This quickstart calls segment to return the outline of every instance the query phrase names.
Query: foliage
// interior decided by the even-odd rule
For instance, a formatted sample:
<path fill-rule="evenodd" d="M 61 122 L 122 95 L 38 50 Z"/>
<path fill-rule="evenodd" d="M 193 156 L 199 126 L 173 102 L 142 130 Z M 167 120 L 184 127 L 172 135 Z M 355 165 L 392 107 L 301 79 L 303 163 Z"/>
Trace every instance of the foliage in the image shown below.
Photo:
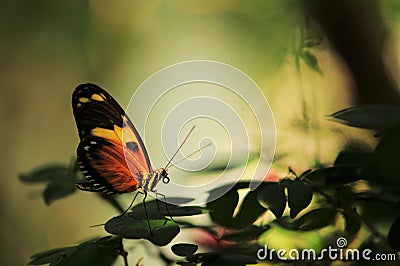
<path fill-rule="evenodd" d="M 277 182 L 263 182 L 255 191 L 246 191 L 244 198 L 240 200 L 240 191 L 244 191 L 248 186 L 248 182 L 238 182 L 226 194 L 202 207 L 196 206 L 177 206 L 154 200 L 140 203 L 124 215 L 112 218 L 105 223 L 105 231 L 113 235 L 94 240 L 84 242 L 76 246 L 54 249 L 33 255 L 29 264 L 34 265 L 111 265 L 120 254 L 128 266 L 127 253 L 122 246 L 122 239 L 146 239 L 156 246 L 163 246 L 171 243 L 180 232 L 188 228 L 195 228 L 214 239 L 216 244 L 210 252 L 198 252 L 198 246 L 194 243 L 176 243 L 171 247 L 172 252 L 180 258 L 175 262 L 179 265 L 249 265 L 258 263 L 257 252 L 262 245 L 270 243 L 269 233 L 277 230 L 290 236 L 302 239 L 315 239 L 315 233 L 322 234 L 323 230 L 333 229 L 333 235 L 346 237 L 349 242 L 359 243 L 357 247 L 369 247 L 373 252 L 397 253 L 400 249 L 400 198 L 398 194 L 400 183 L 398 176 L 398 150 L 400 150 L 400 111 L 398 107 L 384 106 L 359 106 L 336 112 L 331 116 L 334 120 L 352 126 L 379 130 L 376 136 L 380 139 L 374 151 L 367 147 L 350 145 L 339 152 L 332 165 L 307 170 L 298 176 L 290 167 L 288 175 Z M 20 180 L 26 183 L 47 183 L 43 196 L 47 205 L 75 192 L 72 185 L 81 178 L 73 162 L 70 166 L 60 165 L 53 165 L 37 169 L 28 174 L 20 175 Z M 207 227 L 188 221 L 184 217 L 208 215 L 212 221 Z M 332 236 L 324 235 L 320 248 L 332 244 Z M 115 207 L 119 203 L 113 198 L 109 196 L 106 200 Z M 380 225 L 382 221 L 391 221 L 391 226 L 385 229 Z M 317 247 L 310 242 L 299 249 Z M 295 260 L 285 262 L 296 265 L 305 263 Z M 329 265 L 331 261 L 319 261 L 320 265 Z M 210 191 L 211 197 L 222 188 Z M 173 260 L 165 257 L 166 264 L 171 264 Z M 281 262 L 274 256 L 271 263 Z M 262 218 L 271 214 L 273 218 L 269 220 Z M 180 199 L 184 203 L 191 199 Z M 291 244 L 298 243 L 293 238 Z"/>

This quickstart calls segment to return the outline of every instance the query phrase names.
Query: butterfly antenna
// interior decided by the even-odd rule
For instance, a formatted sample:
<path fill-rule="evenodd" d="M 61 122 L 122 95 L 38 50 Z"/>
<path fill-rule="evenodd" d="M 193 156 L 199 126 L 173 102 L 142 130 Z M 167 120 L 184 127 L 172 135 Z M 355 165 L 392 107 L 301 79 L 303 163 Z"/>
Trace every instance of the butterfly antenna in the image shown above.
<path fill-rule="evenodd" d="M 189 132 L 183 141 L 178 148 L 174 154 L 168 162 L 166 166 L 163 168 L 167 169 L 170 164 L 179 151 L 186 141 L 191 134 L 194 130 L 196 126 L 197 125 L 194 125 Z"/>
<path fill-rule="evenodd" d="M 184 158 L 175 163 L 170 165 L 169 168 L 170 168 L 176 165 L 192 156 L 206 148 L 212 145 L 212 143 L 210 143 L 198 149 L 190 154 Z"/>

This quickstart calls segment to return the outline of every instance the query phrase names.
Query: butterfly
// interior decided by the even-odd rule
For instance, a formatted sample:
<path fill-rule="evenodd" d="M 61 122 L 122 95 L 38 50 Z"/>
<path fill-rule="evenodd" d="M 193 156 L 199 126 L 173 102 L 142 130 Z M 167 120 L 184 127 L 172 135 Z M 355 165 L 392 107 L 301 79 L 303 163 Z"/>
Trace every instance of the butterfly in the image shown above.
<path fill-rule="evenodd" d="M 97 192 L 108 194 L 119 194 L 132 192 L 142 188 L 146 197 L 147 191 L 156 192 L 155 188 L 161 179 L 165 183 L 169 183 L 170 179 L 168 175 L 167 167 L 157 169 L 155 172 L 151 166 L 148 154 L 141 138 L 130 119 L 114 98 L 104 90 L 95 84 L 88 83 L 79 85 L 74 91 L 72 97 L 72 104 L 73 112 L 78 130 L 80 141 L 77 150 L 77 160 L 81 171 L 86 178 L 86 182 L 76 184 L 77 188 L 84 191 Z M 122 138 L 123 131 L 126 135 Z"/>

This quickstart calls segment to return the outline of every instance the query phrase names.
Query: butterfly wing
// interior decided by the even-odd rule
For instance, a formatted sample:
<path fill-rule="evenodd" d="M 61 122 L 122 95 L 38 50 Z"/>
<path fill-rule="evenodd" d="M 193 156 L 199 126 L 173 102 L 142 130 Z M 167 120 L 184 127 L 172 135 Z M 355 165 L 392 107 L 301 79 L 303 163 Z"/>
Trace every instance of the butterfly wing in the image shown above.
<path fill-rule="evenodd" d="M 112 194 L 130 192 L 135 191 L 139 186 L 137 180 L 152 173 L 152 170 L 148 156 L 142 140 L 132 123 L 118 103 L 107 92 L 96 85 L 92 84 L 82 84 L 77 87 L 73 93 L 72 102 L 73 111 L 81 141 L 77 150 L 77 159 L 81 170 L 88 182 L 77 184 L 77 187 L 82 190 L 107 193 Z M 122 139 L 123 130 L 129 140 L 125 143 Z"/>

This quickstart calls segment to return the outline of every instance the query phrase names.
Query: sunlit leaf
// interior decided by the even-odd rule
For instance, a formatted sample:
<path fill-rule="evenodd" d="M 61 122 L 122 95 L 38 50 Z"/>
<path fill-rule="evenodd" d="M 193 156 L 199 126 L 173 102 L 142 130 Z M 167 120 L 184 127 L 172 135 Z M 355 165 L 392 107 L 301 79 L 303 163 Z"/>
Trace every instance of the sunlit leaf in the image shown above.
<path fill-rule="evenodd" d="M 296 217 L 298 213 L 307 207 L 311 202 L 313 194 L 313 192 L 310 186 L 304 183 L 298 179 L 296 179 L 289 183 L 289 184 L 287 188 L 288 190 L 288 205 L 290 209 L 290 216 L 292 219 Z"/>
<path fill-rule="evenodd" d="M 373 129 L 382 129 L 391 127 L 400 122 L 400 106 L 382 105 L 362 105 L 360 106 L 356 106 L 341 110 L 332 114 L 331 117 L 341 123 L 345 124 L 349 126 L 362 128 Z"/>
<path fill-rule="evenodd" d="M 279 183 L 275 183 L 271 182 L 272 183 L 265 184 L 260 190 L 258 194 L 258 199 L 262 206 L 266 207 L 264 208 L 269 208 L 274 215 L 278 218 L 282 216 L 286 206 L 286 196 L 284 190 L 284 186 L 280 185 Z"/>
<path fill-rule="evenodd" d="M 333 208 L 318 208 L 320 209 L 315 209 L 310 211 L 306 213 L 292 223 L 293 228 L 302 231 L 309 231 L 319 229 L 329 225 L 332 224 L 335 217 L 337 213 L 337 210 Z"/>
<path fill-rule="evenodd" d="M 171 247 L 172 252 L 178 256 L 183 256 L 183 257 L 192 255 L 197 251 L 198 247 L 198 246 L 193 244 L 187 243 L 178 243 L 180 244 L 176 244 Z"/>
<path fill-rule="evenodd" d="M 176 236 L 180 231 L 179 226 L 173 221 L 165 218 L 155 219 L 149 216 L 149 220 L 144 217 L 133 217 L 127 214 L 122 216 L 111 218 L 105 225 L 105 230 L 110 233 L 124 238 L 133 239 L 146 239 L 150 241 L 154 244 L 160 246 L 164 246 L 171 242 Z"/>

